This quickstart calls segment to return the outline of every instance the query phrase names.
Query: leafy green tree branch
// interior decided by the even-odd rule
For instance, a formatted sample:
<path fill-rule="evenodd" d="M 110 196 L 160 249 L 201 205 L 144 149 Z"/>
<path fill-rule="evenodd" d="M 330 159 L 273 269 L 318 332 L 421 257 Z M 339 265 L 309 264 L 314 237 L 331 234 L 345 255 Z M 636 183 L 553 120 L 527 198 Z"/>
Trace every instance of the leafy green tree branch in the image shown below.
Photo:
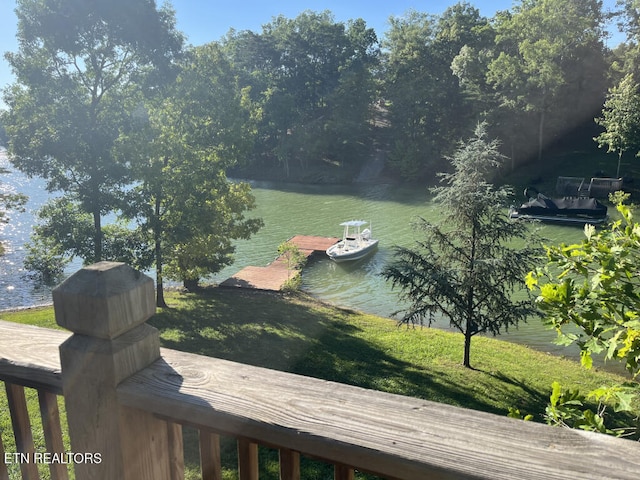
<path fill-rule="evenodd" d="M 545 325 L 556 330 L 558 336 L 556 342 L 561 345 L 576 344 L 580 349 L 581 363 L 585 368 L 592 369 L 593 355 L 600 354 L 608 361 L 621 361 L 634 380 L 640 372 L 640 284 L 638 268 L 640 264 L 640 224 L 635 222 L 632 207 L 622 204 L 626 196 L 618 194 L 611 197 L 621 217 L 608 227 L 598 231 L 591 225 L 585 225 L 585 239 L 580 243 L 546 247 L 547 264 L 532 271 L 527 275 L 526 282 L 529 289 L 537 294 L 536 303 L 543 313 Z M 627 384 L 606 386 L 583 395 L 578 392 L 562 392 L 559 384 L 554 383 L 546 418 L 549 423 L 611 434 L 638 433 L 637 420 L 617 428 L 606 427 L 605 405 L 612 404 L 615 411 L 629 411 L 632 402 L 640 402 L 640 389 L 635 381 Z M 600 405 L 596 411 L 585 408 L 585 399 L 596 401 Z"/>

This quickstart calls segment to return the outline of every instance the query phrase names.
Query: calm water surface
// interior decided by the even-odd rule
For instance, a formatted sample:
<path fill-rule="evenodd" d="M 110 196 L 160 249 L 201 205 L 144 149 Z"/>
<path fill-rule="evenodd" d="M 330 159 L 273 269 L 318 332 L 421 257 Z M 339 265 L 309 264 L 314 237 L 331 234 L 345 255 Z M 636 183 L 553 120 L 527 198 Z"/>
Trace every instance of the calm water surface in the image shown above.
<path fill-rule="evenodd" d="M 426 189 L 381 185 L 324 186 L 288 185 L 255 182 L 252 187 L 259 207 L 251 214 L 264 219 L 265 227 L 250 240 L 237 242 L 236 259 L 234 264 L 212 277 L 210 281 L 221 282 L 247 265 L 265 266 L 277 256 L 277 248 L 281 243 L 297 234 L 340 237 L 342 232 L 339 222 L 355 219 L 371 221 L 374 236 L 380 240 L 376 254 L 353 264 L 337 264 L 320 255 L 306 267 L 303 274 L 303 289 L 320 299 L 336 304 L 388 317 L 401 308 L 397 295 L 379 274 L 390 259 L 393 245 L 411 246 L 419 236 L 411 225 L 419 216 L 435 222 L 439 217 L 439 210 L 430 200 Z M 52 302 L 49 288 L 35 285 L 28 277 L 22 266 L 25 253 L 24 245 L 28 240 L 37 210 L 50 196 L 44 189 L 44 182 L 39 179 L 29 179 L 16 171 L 0 178 L 3 189 L 27 194 L 30 198 L 24 213 L 10 212 L 10 224 L 0 226 L 0 239 L 8 252 L 0 258 L 0 310 Z M 537 319 L 501 335 L 502 339 L 524 344 L 540 350 L 562 355 L 576 355 L 565 348 L 552 345 L 554 333 L 544 329 Z M 543 226 L 541 234 L 550 242 L 573 242 L 582 239 L 582 230 L 574 227 Z M 0 152 L 0 167 L 10 168 L 6 155 Z M 80 268 L 80 261 L 68 267 L 67 275 Z M 449 329 L 447 321 L 438 321 L 436 327 Z"/>
<path fill-rule="evenodd" d="M 439 220 L 439 210 L 430 200 L 427 189 L 401 187 L 388 185 L 318 186 L 282 186 L 255 182 L 254 189 L 258 206 L 255 215 L 264 218 L 265 226 L 252 240 L 238 243 L 235 264 L 216 275 L 214 280 L 220 282 L 246 265 L 266 265 L 275 258 L 278 244 L 297 234 L 329 236 L 342 236 L 340 222 L 351 219 L 371 220 L 374 237 L 380 239 L 378 251 L 373 255 L 355 263 L 337 264 L 322 256 L 318 257 L 305 268 L 303 275 L 303 289 L 319 298 L 335 304 L 389 317 L 402 308 L 397 295 L 380 274 L 387 262 L 392 260 L 393 245 L 412 246 L 419 237 L 411 225 L 419 216 L 435 222 Z M 550 344 L 556 334 L 544 329 L 538 320 L 527 323 L 502 336 L 506 340 L 525 344 L 544 351 L 566 354 L 566 349 Z M 540 233 L 550 242 L 572 242 L 582 239 L 582 230 L 578 228 L 555 226 L 543 226 Z M 449 329 L 448 322 L 443 320 L 435 323 L 438 328 Z"/>

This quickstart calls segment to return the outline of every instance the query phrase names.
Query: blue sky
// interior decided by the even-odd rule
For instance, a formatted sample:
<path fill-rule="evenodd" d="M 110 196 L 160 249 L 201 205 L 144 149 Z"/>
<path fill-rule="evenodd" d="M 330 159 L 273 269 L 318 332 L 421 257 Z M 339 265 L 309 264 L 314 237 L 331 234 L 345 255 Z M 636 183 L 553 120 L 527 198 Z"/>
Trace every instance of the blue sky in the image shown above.
<path fill-rule="evenodd" d="M 330 10 L 334 15 L 336 20 L 345 22 L 350 19 L 363 18 L 369 27 L 373 28 L 381 39 L 387 28 L 387 21 L 390 16 L 401 16 L 410 9 L 439 15 L 449 6 L 459 2 L 455 0 L 426 0 L 420 1 L 400 0 L 386 1 L 376 0 L 320 0 L 316 1 L 304 0 L 240 0 L 236 1 L 188 0 L 172 0 L 171 3 L 175 9 L 178 29 L 186 35 L 189 43 L 196 45 L 219 39 L 230 29 L 260 31 L 262 26 L 281 14 L 292 19 L 305 10 L 321 11 Z M 0 52 L 17 51 L 17 43 L 15 39 L 17 21 L 14 12 L 16 0 L 0 0 Z M 469 0 L 483 15 L 491 18 L 496 11 L 511 9 L 514 0 Z M 9 67 L 3 57 L 0 60 L 0 89 L 14 80 Z M 610 8 L 615 6 L 615 0 L 604 0 L 604 6 Z M 163 0 L 156 0 L 160 5 Z"/>

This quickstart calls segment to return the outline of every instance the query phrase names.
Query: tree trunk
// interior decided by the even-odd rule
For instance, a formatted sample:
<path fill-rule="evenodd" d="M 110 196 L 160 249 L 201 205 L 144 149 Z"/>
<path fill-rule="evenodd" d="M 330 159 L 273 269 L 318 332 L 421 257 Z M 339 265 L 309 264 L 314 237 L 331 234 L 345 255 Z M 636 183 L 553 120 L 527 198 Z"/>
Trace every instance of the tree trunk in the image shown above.
<path fill-rule="evenodd" d="M 472 335 L 476 330 L 476 326 L 474 321 L 475 315 L 474 307 L 475 291 L 474 287 L 475 281 L 475 275 L 476 247 L 478 239 L 477 226 L 474 220 L 472 225 L 471 236 L 471 248 L 469 258 L 468 273 L 470 281 L 466 301 L 466 327 L 464 333 L 465 338 L 463 364 L 466 368 L 471 368 L 470 363 L 470 348 Z"/>
<path fill-rule="evenodd" d="M 472 336 L 468 325 L 467 330 L 465 333 L 464 350 L 464 356 L 463 363 L 464 367 L 469 368 L 471 368 L 470 361 L 470 352 L 471 340 Z"/>
<path fill-rule="evenodd" d="M 511 171 L 512 173 L 515 169 L 515 146 L 513 142 L 511 142 Z"/>
<path fill-rule="evenodd" d="M 102 245 L 103 237 L 101 227 L 101 215 L 99 206 L 93 208 L 94 232 L 94 263 L 102 261 Z"/>
<path fill-rule="evenodd" d="M 539 125 L 538 140 L 538 161 L 541 161 L 542 159 L 543 144 L 544 132 L 545 112 L 545 108 L 543 108 L 540 115 Z"/>
<path fill-rule="evenodd" d="M 194 291 L 198 289 L 199 283 L 199 279 L 184 279 L 183 281 L 183 285 L 186 290 L 190 291 Z"/>
<path fill-rule="evenodd" d="M 168 308 L 164 297 L 163 282 L 163 267 L 162 244 L 162 235 L 164 227 L 162 219 L 162 208 L 163 194 L 162 183 L 158 187 L 155 194 L 153 231 L 154 235 L 155 258 L 156 274 L 156 306 L 162 308 Z M 163 160 L 163 166 L 166 168 L 168 164 L 168 157 L 165 156 Z"/>
<path fill-rule="evenodd" d="M 161 268 L 156 270 L 156 281 L 157 285 L 156 296 L 156 306 L 162 308 L 168 308 L 164 297 L 162 273 Z"/>
<path fill-rule="evenodd" d="M 162 257 L 161 245 L 159 227 L 154 228 L 155 246 L 155 252 L 156 274 L 156 306 L 162 308 L 168 308 L 164 297 L 163 284 L 163 275 L 162 268 L 163 264 Z"/>

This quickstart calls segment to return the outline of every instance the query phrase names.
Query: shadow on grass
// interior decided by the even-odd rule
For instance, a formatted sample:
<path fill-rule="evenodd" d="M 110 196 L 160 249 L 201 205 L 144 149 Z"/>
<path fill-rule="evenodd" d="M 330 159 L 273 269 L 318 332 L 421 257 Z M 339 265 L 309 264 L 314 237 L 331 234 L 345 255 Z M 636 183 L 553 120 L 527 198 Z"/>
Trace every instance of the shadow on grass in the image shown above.
<path fill-rule="evenodd" d="M 513 407 L 516 408 L 525 414 L 531 414 L 540 420 L 543 416 L 545 412 L 545 408 L 549 400 L 549 396 L 551 392 L 551 383 L 549 386 L 549 393 L 544 393 L 533 387 L 523 380 L 510 377 L 501 373 L 482 372 L 494 378 L 503 384 L 508 385 L 512 385 L 523 392 L 514 403 Z"/>
<path fill-rule="evenodd" d="M 488 375 L 494 378 L 505 385 L 511 384 L 521 390 L 525 394 L 519 396 L 513 406 L 522 412 L 523 415 L 532 414 L 535 421 L 544 422 L 547 404 L 549 406 L 552 389 L 550 382 L 548 392 L 543 392 L 528 385 L 525 381 L 512 378 L 500 373 L 494 373 L 484 372 Z M 625 436 L 637 441 L 640 437 L 640 420 L 634 413 L 625 411 L 616 411 L 612 408 L 606 408 L 606 424 L 609 429 L 625 429 Z M 598 412 L 600 406 L 592 401 L 587 401 L 584 405 L 583 409 L 589 409 L 593 412 Z M 588 391 L 581 391 L 586 395 Z"/>
<path fill-rule="evenodd" d="M 181 294 L 177 299 L 180 303 L 157 314 L 148 322 L 160 329 L 163 347 L 170 348 L 313 377 L 361 387 L 405 395 L 505 415 L 505 411 L 486 401 L 466 382 L 453 383 L 444 371 L 414 364 L 394 356 L 375 344 L 358 337 L 361 328 L 347 321 L 355 313 L 348 310 L 325 309 L 294 295 L 287 299 L 283 294 L 219 288 L 210 288 L 197 293 Z M 337 311 L 343 318 L 336 318 Z"/>

